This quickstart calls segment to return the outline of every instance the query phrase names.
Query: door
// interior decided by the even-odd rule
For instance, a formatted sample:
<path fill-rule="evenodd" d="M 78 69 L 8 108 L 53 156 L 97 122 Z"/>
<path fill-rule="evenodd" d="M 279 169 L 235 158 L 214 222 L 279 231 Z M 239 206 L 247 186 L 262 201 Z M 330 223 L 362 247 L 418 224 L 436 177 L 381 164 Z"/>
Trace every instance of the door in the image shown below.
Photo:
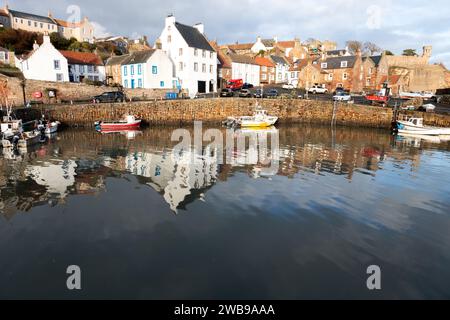
<path fill-rule="evenodd" d="M 131 82 L 131 89 L 134 89 L 135 87 L 135 79 L 132 79 Z"/>
<path fill-rule="evenodd" d="M 206 81 L 198 81 L 198 93 L 206 93 Z"/>

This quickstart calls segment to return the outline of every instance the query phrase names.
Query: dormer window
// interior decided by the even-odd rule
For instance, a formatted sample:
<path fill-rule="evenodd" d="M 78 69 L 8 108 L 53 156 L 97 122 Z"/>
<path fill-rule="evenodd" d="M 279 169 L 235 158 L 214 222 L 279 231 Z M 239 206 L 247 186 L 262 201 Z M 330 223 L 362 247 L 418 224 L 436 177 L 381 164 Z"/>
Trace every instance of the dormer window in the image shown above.
<path fill-rule="evenodd" d="M 346 61 L 341 61 L 341 68 L 347 68 L 348 64 L 348 62 Z"/>
<path fill-rule="evenodd" d="M 321 63 L 321 67 L 322 69 L 326 69 L 327 67 L 327 63 Z"/>

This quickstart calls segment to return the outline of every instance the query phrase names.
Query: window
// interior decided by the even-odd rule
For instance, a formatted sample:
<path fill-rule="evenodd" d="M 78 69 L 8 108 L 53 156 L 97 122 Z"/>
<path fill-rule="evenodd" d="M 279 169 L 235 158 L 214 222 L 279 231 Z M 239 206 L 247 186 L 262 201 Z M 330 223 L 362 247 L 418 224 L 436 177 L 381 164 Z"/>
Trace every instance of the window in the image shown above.
<path fill-rule="evenodd" d="M 205 73 L 206 73 L 206 64 L 202 64 L 202 72 Z"/>
<path fill-rule="evenodd" d="M 180 48 L 179 51 L 179 56 L 182 56 L 183 54 L 183 48 Z"/>
<path fill-rule="evenodd" d="M 32 27 L 31 26 L 31 21 L 29 20 L 28 22 L 28 26 Z"/>
<path fill-rule="evenodd" d="M 152 66 L 152 74 L 157 74 L 158 73 L 157 66 Z"/>
<path fill-rule="evenodd" d="M 133 77 L 135 70 L 134 69 L 134 65 L 131 65 L 130 68 L 130 75 L 132 75 Z"/>
<path fill-rule="evenodd" d="M 347 73 L 343 73 L 343 80 L 347 80 L 348 78 L 348 74 Z"/>
<path fill-rule="evenodd" d="M 373 68 L 371 66 L 369 69 L 369 72 L 368 72 L 370 76 L 373 72 Z"/>
<path fill-rule="evenodd" d="M 205 58 L 206 58 L 206 51 L 204 50 L 202 50 L 202 57 Z"/>
<path fill-rule="evenodd" d="M 48 26 L 49 31 L 51 27 L 49 23 Z"/>
<path fill-rule="evenodd" d="M 295 78 L 295 72 L 291 72 L 291 77 L 294 78 Z"/>
<path fill-rule="evenodd" d="M 160 81 L 160 87 L 164 87 L 165 85 L 164 81 Z"/>
<path fill-rule="evenodd" d="M 124 66 L 123 72 L 124 76 L 127 76 L 128 70 L 127 66 Z"/>
<path fill-rule="evenodd" d="M 143 88 L 143 83 L 142 79 L 138 79 L 138 88 Z"/>
<path fill-rule="evenodd" d="M 138 66 L 138 75 L 141 75 L 142 73 L 142 66 L 140 63 Z"/>
<path fill-rule="evenodd" d="M 371 78 L 367 78 L 366 81 L 366 85 L 369 86 L 370 86 L 371 82 Z"/>
<path fill-rule="evenodd" d="M 128 88 L 128 82 L 127 78 L 124 82 L 124 87 L 127 88 Z"/>
<path fill-rule="evenodd" d="M 340 63 L 341 68 L 347 68 L 348 64 L 348 62 L 346 61 L 341 61 L 341 65 Z"/>
<path fill-rule="evenodd" d="M 326 69 L 327 67 L 327 63 L 321 63 L 321 67 L 322 69 Z"/>
<path fill-rule="evenodd" d="M 198 72 L 198 63 L 194 63 L 194 71 L 197 72 Z"/>
<path fill-rule="evenodd" d="M 88 73 L 93 73 L 94 69 L 92 65 L 88 65 Z"/>
<path fill-rule="evenodd" d="M 329 75 L 329 79 L 330 81 L 333 80 L 333 75 L 331 72 Z"/>
<path fill-rule="evenodd" d="M 37 27 L 38 27 L 38 23 L 36 22 L 34 22 L 34 26 Z"/>
<path fill-rule="evenodd" d="M 64 74 L 58 73 L 56 75 L 56 80 L 59 82 L 63 81 L 63 75 Z"/>
<path fill-rule="evenodd" d="M 210 65 L 210 73 L 213 73 L 214 72 L 214 68 L 213 65 Z"/>
<path fill-rule="evenodd" d="M 54 60 L 54 69 L 56 70 L 60 70 L 60 61 L 58 60 Z"/>
<path fill-rule="evenodd" d="M 172 39 L 170 34 L 169 36 L 168 34 L 167 41 L 169 43 L 171 43 L 171 39 Z"/>
<path fill-rule="evenodd" d="M 183 62 L 179 62 L 179 70 L 182 71 L 183 71 Z"/>
<path fill-rule="evenodd" d="M 96 66 L 94 66 L 94 72 L 97 73 L 98 71 L 98 67 Z"/>
<path fill-rule="evenodd" d="M 262 78 L 263 81 L 266 81 L 267 79 L 267 74 L 263 73 L 261 78 Z"/>
<path fill-rule="evenodd" d="M 198 49 L 194 49 L 194 56 L 198 56 Z"/>
<path fill-rule="evenodd" d="M 267 66 L 262 66 L 262 70 L 263 72 L 267 72 Z"/>

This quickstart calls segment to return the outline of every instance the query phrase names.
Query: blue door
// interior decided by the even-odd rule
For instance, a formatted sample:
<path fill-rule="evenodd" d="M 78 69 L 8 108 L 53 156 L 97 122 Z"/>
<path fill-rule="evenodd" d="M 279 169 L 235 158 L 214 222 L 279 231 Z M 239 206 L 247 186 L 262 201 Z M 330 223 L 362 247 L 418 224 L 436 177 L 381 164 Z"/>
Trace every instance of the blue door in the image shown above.
<path fill-rule="evenodd" d="M 131 81 L 131 88 L 134 89 L 135 87 L 135 81 L 133 78 Z"/>

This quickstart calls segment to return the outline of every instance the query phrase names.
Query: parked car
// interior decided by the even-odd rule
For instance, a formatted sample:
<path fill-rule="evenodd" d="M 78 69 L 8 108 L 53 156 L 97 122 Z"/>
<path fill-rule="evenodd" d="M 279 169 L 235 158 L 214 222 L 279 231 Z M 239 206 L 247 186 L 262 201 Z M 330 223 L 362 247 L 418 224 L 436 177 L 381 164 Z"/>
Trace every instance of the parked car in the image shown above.
<path fill-rule="evenodd" d="M 275 98 L 279 96 L 278 90 L 275 89 L 271 89 L 267 91 L 268 92 L 263 93 L 263 97 L 268 98 Z"/>
<path fill-rule="evenodd" d="M 254 88 L 254 85 L 253 85 L 249 83 L 244 83 L 242 87 L 242 89 L 250 89 Z"/>
<path fill-rule="evenodd" d="M 315 85 L 308 89 L 308 92 L 314 94 L 324 94 L 328 93 L 328 91 L 327 89 L 317 85 Z"/>
<path fill-rule="evenodd" d="M 93 101 L 96 103 L 115 102 L 122 102 L 126 101 L 126 97 L 124 93 L 119 91 L 114 91 L 116 92 L 105 92 L 100 95 L 93 97 Z"/>
<path fill-rule="evenodd" d="M 336 101 L 349 101 L 353 98 L 352 97 L 348 92 L 342 91 L 333 96 L 333 100 Z"/>
<path fill-rule="evenodd" d="M 242 89 L 239 94 L 239 97 L 247 98 L 251 98 L 253 96 L 250 90 L 246 89 Z"/>
<path fill-rule="evenodd" d="M 257 89 L 253 95 L 255 98 L 262 98 L 263 96 L 263 90 L 261 89 Z"/>
<path fill-rule="evenodd" d="M 220 97 L 233 97 L 234 95 L 234 94 L 233 90 L 228 88 L 223 88 L 225 89 L 222 89 L 220 93 Z"/>
<path fill-rule="evenodd" d="M 291 84 L 284 84 L 282 87 L 282 88 L 287 90 L 291 90 L 295 89 L 295 86 Z"/>
<path fill-rule="evenodd" d="M 336 95 L 342 92 L 345 92 L 345 89 L 340 87 L 338 89 L 337 87 L 333 93 L 333 95 Z"/>

